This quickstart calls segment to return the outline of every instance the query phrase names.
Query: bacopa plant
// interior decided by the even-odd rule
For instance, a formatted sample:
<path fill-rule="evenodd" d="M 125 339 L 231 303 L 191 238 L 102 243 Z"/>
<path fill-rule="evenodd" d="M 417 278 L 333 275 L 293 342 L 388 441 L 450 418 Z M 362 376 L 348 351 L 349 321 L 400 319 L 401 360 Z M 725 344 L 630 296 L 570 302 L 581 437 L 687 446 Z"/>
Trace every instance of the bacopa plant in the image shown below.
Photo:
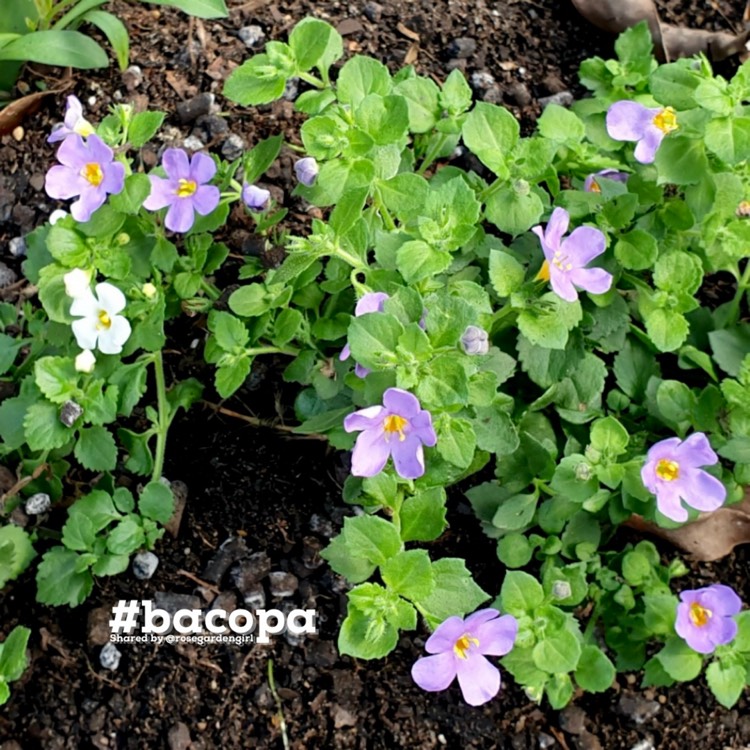
<path fill-rule="evenodd" d="M 91 492 L 71 505 L 59 545 L 45 550 L 37 577 L 43 602 L 77 604 L 90 592 L 93 578 L 123 571 L 133 550 L 153 547 L 171 511 L 171 495 L 161 478 L 167 431 L 176 411 L 201 397 L 201 382 L 165 382 L 165 321 L 187 312 L 206 316 L 205 360 L 215 367 L 214 388 L 227 399 L 243 384 L 256 357 L 272 353 L 290 358 L 282 377 L 301 386 L 295 404 L 299 434 L 324 433 L 335 448 L 353 451 L 343 499 L 365 511 L 349 517 L 322 555 L 351 585 L 338 643 L 342 654 L 379 659 L 395 648 L 402 631 L 433 630 L 412 677 L 426 691 L 446 690 L 456 677 L 466 701 L 477 706 L 498 694 L 501 680 L 494 659 L 533 699 L 564 707 L 576 690 L 605 691 L 620 670 L 642 670 L 646 686 L 704 678 L 723 706 L 735 704 L 746 684 L 750 655 L 750 616 L 736 593 L 723 583 L 691 591 L 678 582 L 688 569 L 678 558 L 666 562 L 649 540 L 618 548 L 614 531 L 624 523 L 673 528 L 741 501 L 750 479 L 750 326 L 748 319 L 750 159 L 750 62 L 725 81 L 702 58 L 657 65 L 646 25 L 629 30 L 616 42 L 617 59 L 584 61 L 580 78 L 593 94 L 568 110 L 551 103 L 527 137 L 507 109 L 474 100 L 459 70 L 439 85 L 408 66 L 394 75 L 377 60 L 355 55 L 344 62 L 341 35 L 321 20 L 307 19 L 231 73 L 224 94 L 242 106 L 264 105 L 282 96 L 290 78 L 301 82 L 295 108 L 307 117 L 294 144 L 297 196 L 322 210 L 305 235 L 291 235 L 261 178 L 283 148 L 279 135 L 260 142 L 235 163 L 169 148 L 152 174 L 135 173 L 129 154 L 156 134 L 164 116 L 119 106 L 88 133 L 79 104 L 69 101 L 58 158 L 47 179 L 50 194 L 77 199 L 68 215 L 32 233 L 25 272 L 38 289 L 41 308 L 2 306 L 2 321 L 20 328 L 20 339 L 3 336 L 3 364 L 18 393 L 0 404 L 0 451 L 30 477 L 14 503 L 41 491 L 60 501 L 72 463 L 103 476 Z M 472 579 L 473 561 L 435 555 L 446 521 L 448 491 L 466 494 L 486 534 L 497 542 L 497 590 L 485 591 Z M 244 206 L 264 241 L 285 246 L 286 257 L 275 269 L 247 257 L 225 308 L 213 278 L 229 250 L 212 236 L 226 223 L 233 201 Z M 0 527 L 8 580 L 28 566 L 34 555 L 35 530 Z M 712 308 L 698 302 L 707 277 L 720 270 L 735 277 L 734 294 Z M 150 375 L 157 403 L 144 408 L 152 426 L 138 433 L 122 422 L 144 398 Z M 122 470 L 149 478 L 138 499 L 113 481 Z M 483 167 L 467 172 L 453 156 L 471 152 Z"/>

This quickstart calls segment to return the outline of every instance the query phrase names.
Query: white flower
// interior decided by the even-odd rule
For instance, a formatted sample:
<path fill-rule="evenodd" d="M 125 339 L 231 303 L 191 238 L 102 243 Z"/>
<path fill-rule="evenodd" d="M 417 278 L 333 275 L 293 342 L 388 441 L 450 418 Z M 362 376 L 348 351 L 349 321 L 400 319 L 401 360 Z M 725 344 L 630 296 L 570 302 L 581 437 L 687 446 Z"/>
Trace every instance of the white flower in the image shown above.
<path fill-rule="evenodd" d="M 96 362 L 96 358 L 90 349 L 85 349 L 79 353 L 75 359 L 75 368 L 77 372 L 88 373 L 92 373 Z"/>
<path fill-rule="evenodd" d="M 91 270 L 85 271 L 78 267 L 63 275 L 65 286 L 66 294 L 75 299 L 90 292 L 90 284 L 92 276 Z"/>
<path fill-rule="evenodd" d="M 103 282 L 96 285 L 96 295 L 89 290 L 73 300 L 70 311 L 71 315 L 82 318 L 72 323 L 72 328 L 78 344 L 82 349 L 96 349 L 105 354 L 119 354 L 131 333 L 131 325 L 124 316 L 118 315 L 126 306 L 126 299 L 121 290 L 109 283 Z"/>
<path fill-rule="evenodd" d="M 49 219 L 50 224 L 52 225 L 56 224 L 59 220 L 64 218 L 70 214 L 62 209 L 56 209 L 50 214 Z"/>

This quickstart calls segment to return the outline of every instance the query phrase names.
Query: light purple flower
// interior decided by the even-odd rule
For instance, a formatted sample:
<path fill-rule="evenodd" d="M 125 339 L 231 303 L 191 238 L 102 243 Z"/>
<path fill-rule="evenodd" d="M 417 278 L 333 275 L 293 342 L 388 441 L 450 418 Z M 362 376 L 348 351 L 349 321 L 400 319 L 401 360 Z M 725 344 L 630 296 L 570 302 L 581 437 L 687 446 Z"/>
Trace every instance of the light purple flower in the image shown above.
<path fill-rule="evenodd" d="M 271 196 L 270 191 L 256 186 L 245 183 L 242 190 L 242 199 L 248 208 L 254 210 L 262 210 L 266 207 Z"/>
<path fill-rule="evenodd" d="M 634 154 L 636 160 L 645 164 L 654 162 L 656 152 L 664 137 L 679 127 L 674 109 L 670 107 L 662 108 L 649 108 L 639 103 L 627 100 L 622 100 L 611 105 L 606 115 L 606 125 L 609 136 L 616 140 L 637 142 Z"/>
<path fill-rule="evenodd" d="M 642 481 L 649 491 L 656 495 L 658 511 L 674 521 L 685 522 L 689 515 L 680 500 L 699 511 L 712 511 L 724 504 L 727 492 L 721 481 L 699 467 L 718 463 L 718 457 L 711 447 L 704 433 L 696 432 L 683 441 L 676 437 L 661 441 L 650 448 L 641 471 Z"/>
<path fill-rule="evenodd" d="M 389 298 L 388 294 L 381 292 L 369 292 L 362 296 L 355 307 L 355 318 L 367 313 L 382 312 L 384 303 Z M 358 377 L 363 378 L 371 371 L 358 363 L 355 366 L 355 373 Z M 346 361 L 351 355 L 351 351 L 348 342 L 343 348 L 338 358 L 342 361 Z"/>
<path fill-rule="evenodd" d="M 489 339 L 487 331 L 477 326 L 469 325 L 465 330 L 461 338 L 460 342 L 464 352 L 468 355 L 483 355 L 488 353 L 489 349 Z"/>
<path fill-rule="evenodd" d="M 578 299 L 577 288 L 596 294 L 602 294 L 611 288 L 613 276 L 602 268 L 585 268 L 587 264 L 605 251 L 605 236 L 600 230 L 587 226 L 577 227 L 566 239 L 562 239 L 569 226 L 569 213 L 564 209 L 559 207 L 554 210 L 545 230 L 539 225 L 531 229 L 539 237 L 545 258 L 537 278 L 550 282 L 553 290 L 558 296 L 567 301 L 572 302 Z"/>
<path fill-rule="evenodd" d="M 601 186 L 598 179 L 607 179 L 622 183 L 626 183 L 629 177 L 628 173 L 608 168 L 586 176 L 583 187 L 584 191 L 601 193 Z"/>
<path fill-rule="evenodd" d="M 464 619 L 457 616 L 450 617 L 439 626 L 425 644 L 426 651 L 433 655 L 419 659 L 412 667 L 412 677 L 419 687 L 427 691 L 440 691 L 448 688 L 457 676 L 464 700 L 471 706 L 479 706 L 492 699 L 499 691 L 501 683 L 499 670 L 487 660 L 484 656 L 503 656 L 512 650 L 518 631 L 518 623 L 512 615 L 501 616 L 496 609 L 482 609 Z"/>
<path fill-rule="evenodd" d="M 704 654 L 712 653 L 718 646 L 730 643 L 737 636 L 738 626 L 732 617 L 740 612 L 742 605 L 740 598 L 730 587 L 720 584 L 716 584 L 700 589 L 683 591 L 680 595 L 680 603 L 677 608 L 675 627 L 676 632 L 694 651 Z"/>
<path fill-rule="evenodd" d="M 47 173 L 45 180 L 45 189 L 50 198 L 67 199 L 77 196 L 81 197 L 70 206 L 70 213 L 76 221 L 85 222 L 89 220 L 94 211 L 104 204 L 107 194 L 115 194 L 121 192 L 124 186 L 125 168 L 123 164 L 115 161 L 113 152 L 97 135 L 92 135 L 85 141 L 78 135 L 74 134 L 66 138 L 58 149 L 57 158 L 60 164 L 52 167 Z"/>
<path fill-rule="evenodd" d="M 317 177 L 319 169 L 317 162 L 313 157 L 304 157 L 296 162 L 294 165 L 294 169 L 298 180 L 304 185 L 309 187 L 313 185 Z"/>
<path fill-rule="evenodd" d="M 47 140 L 48 144 L 64 140 L 70 135 L 76 134 L 83 137 L 87 137 L 95 133 L 95 129 L 83 116 L 83 109 L 80 101 L 74 95 L 68 95 L 66 102 L 66 108 L 63 123 L 54 128 Z"/>
<path fill-rule="evenodd" d="M 437 440 L 429 411 L 422 409 L 418 399 L 409 392 L 396 388 L 389 388 L 384 393 L 382 406 L 372 406 L 350 414 L 344 419 L 344 428 L 347 432 L 362 431 L 356 441 L 352 455 L 352 475 L 366 477 L 376 476 L 383 468 L 392 455 L 396 472 L 405 479 L 415 479 L 423 475 L 425 471 L 423 445 L 434 446 Z"/>
<path fill-rule="evenodd" d="M 142 205 L 147 209 L 154 211 L 170 206 L 165 219 L 165 226 L 170 230 L 176 232 L 187 232 L 193 225 L 196 212 L 201 215 L 208 215 L 218 206 L 220 199 L 219 187 L 207 184 L 216 174 L 216 165 L 210 157 L 201 153 L 195 153 L 189 161 L 186 151 L 170 147 L 164 153 L 161 161 L 168 178 L 149 175 L 151 183 L 151 193 Z"/>

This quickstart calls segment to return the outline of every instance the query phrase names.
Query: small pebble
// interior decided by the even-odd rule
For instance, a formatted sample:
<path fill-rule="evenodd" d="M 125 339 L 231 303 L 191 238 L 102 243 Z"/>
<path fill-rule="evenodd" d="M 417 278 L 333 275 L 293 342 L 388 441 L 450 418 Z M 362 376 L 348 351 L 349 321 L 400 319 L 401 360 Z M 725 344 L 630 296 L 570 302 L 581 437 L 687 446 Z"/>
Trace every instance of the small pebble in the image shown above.
<path fill-rule="evenodd" d="M 552 747 L 556 744 L 556 740 L 551 736 L 543 732 L 540 732 L 537 738 L 537 745 L 540 750 L 545 750 Z"/>
<path fill-rule="evenodd" d="M 84 411 L 80 405 L 70 399 L 64 403 L 61 409 L 59 418 L 63 425 L 70 428 L 77 420 L 77 419 L 83 415 Z"/>
<path fill-rule="evenodd" d="M 569 734 L 580 735 L 585 729 L 584 724 L 586 716 L 583 710 L 577 706 L 569 705 L 561 711 L 559 718 L 559 724 L 561 729 Z"/>
<path fill-rule="evenodd" d="M 304 567 L 310 570 L 315 570 L 323 564 L 323 559 L 319 556 L 323 546 L 317 538 L 308 536 L 303 538 L 302 559 Z"/>
<path fill-rule="evenodd" d="M 100 653 L 99 658 L 101 666 L 106 669 L 114 671 L 118 669 L 122 654 L 113 643 L 110 642 L 104 645 Z"/>
<path fill-rule="evenodd" d="M 643 739 L 631 748 L 631 750 L 655 750 L 655 747 L 649 739 Z"/>
<path fill-rule="evenodd" d="M 264 552 L 257 552 L 241 560 L 234 566 L 230 572 L 230 576 L 234 584 L 243 595 L 253 587 L 253 585 L 258 583 L 270 572 L 271 566 L 270 557 Z"/>
<path fill-rule="evenodd" d="M 471 84 L 474 88 L 482 90 L 490 88 L 495 82 L 495 78 L 487 71 L 481 70 L 483 71 L 477 71 L 471 74 Z"/>
<path fill-rule="evenodd" d="M 335 531 L 332 522 L 328 519 L 316 513 L 311 516 L 310 521 L 310 528 L 313 532 L 330 539 L 334 535 Z"/>
<path fill-rule="evenodd" d="M 25 512 L 30 515 L 38 515 L 46 512 L 51 507 L 51 497 L 46 493 L 40 493 L 35 494 L 28 498 L 25 504 Z"/>
<path fill-rule="evenodd" d="M 298 78 L 289 78 L 286 83 L 282 98 L 288 101 L 293 101 L 297 98 L 298 92 Z"/>
<path fill-rule="evenodd" d="M 529 105 L 532 100 L 532 96 L 526 84 L 520 82 L 516 82 L 511 86 L 510 91 L 518 106 L 525 107 Z"/>
<path fill-rule="evenodd" d="M 13 237 L 9 242 L 9 250 L 11 254 L 15 257 L 21 257 L 25 256 L 27 248 L 25 239 L 22 237 Z"/>
<path fill-rule="evenodd" d="M 448 52 L 451 58 L 467 58 L 472 56 L 476 50 L 477 44 L 476 39 L 469 37 L 460 37 L 452 41 L 448 47 Z"/>
<path fill-rule="evenodd" d="M 87 102 L 88 106 L 93 107 L 97 104 L 97 100 L 96 96 L 91 95 L 93 96 L 88 97 Z"/>
<path fill-rule="evenodd" d="M 367 2 L 363 10 L 365 17 L 370 21 L 377 24 L 381 18 L 383 10 L 383 6 L 376 2 Z"/>
<path fill-rule="evenodd" d="M 167 742 L 169 750 L 188 750 L 193 744 L 190 732 L 188 726 L 182 722 L 178 722 L 170 728 L 167 738 Z"/>
<path fill-rule="evenodd" d="M 159 559 L 157 555 L 149 551 L 142 551 L 135 555 L 132 562 L 132 567 L 133 575 L 139 580 L 147 580 L 151 578 L 159 565 Z"/>
<path fill-rule="evenodd" d="M 230 161 L 234 161 L 243 155 L 246 145 L 242 137 L 236 134 L 230 134 L 223 143 L 221 149 L 221 153 L 223 157 Z"/>
<path fill-rule="evenodd" d="M 14 283 L 17 279 L 17 274 L 3 262 L 0 262 L 0 288 L 3 288 L 9 286 Z"/>
<path fill-rule="evenodd" d="M 265 34 L 262 28 L 257 25 L 251 25 L 242 28 L 239 30 L 238 35 L 240 39 L 248 48 L 252 48 L 260 44 L 265 38 Z"/>
<path fill-rule="evenodd" d="M 573 94 L 569 91 L 566 90 L 547 97 L 542 97 L 539 99 L 539 103 L 543 108 L 550 104 L 558 104 L 556 105 L 567 107 L 573 104 L 574 100 Z"/>
<path fill-rule="evenodd" d="M 122 77 L 123 83 L 127 89 L 131 91 L 139 86 L 143 81 L 143 73 L 141 68 L 136 65 L 132 65 L 123 72 Z"/>
<path fill-rule="evenodd" d="M 184 148 L 193 151 L 199 151 L 203 149 L 205 145 L 200 139 L 196 137 L 191 135 L 186 138 L 183 142 Z"/>
<path fill-rule="evenodd" d="M 253 610 L 264 609 L 266 604 L 266 596 L 262 584 L 254 584 L 243 593 L 243 600 L 248 609 Z"/>
<path fill-rule="evenodd" d="M 201 93 L 177 105 L 177 114 L 182 124 L 192 122 L 201 116 L 209 113 L 215 101 L 215 97 L 213 93 Z"/>
<path fill-rule="evenodd" d="M 299 584 L 297 577 L 290 573 L 282 571 L 277 571 L 269 573 L 269 589 L 272 596 L 279 598 L 284 598 L 292 596 L 297 591 Z"/>
<path fill-rule="evenodd" d="M 18 142 L 22 141 L 25 135 L 25 131 L 23 127 L 19 125 L 12 130 L 12 137 Z"/>

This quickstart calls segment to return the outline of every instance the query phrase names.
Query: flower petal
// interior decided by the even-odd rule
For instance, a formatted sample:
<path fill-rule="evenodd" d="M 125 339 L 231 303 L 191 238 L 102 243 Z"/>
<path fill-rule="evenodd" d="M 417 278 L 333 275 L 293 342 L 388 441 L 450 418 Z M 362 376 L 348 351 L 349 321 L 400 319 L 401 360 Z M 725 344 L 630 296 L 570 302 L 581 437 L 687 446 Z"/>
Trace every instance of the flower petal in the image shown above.
<path fill-rule="evenodd" d="M 99 333 L 98 349 L 105 354 L 119 354 L 122 350 L 124 344 L 128 339 L 131 333 L 131 326 L 129 322 L 125 317 L 117 315 L 112 318 L 110 328 Z"/>
<path fill-rule="evenodd" d="M 70 308 L 70 314 L 77 317 L 80 316 L 97 318 L 100 308 L 99 303 L 90 287 L 81 290 L 80 294 L 75 297 Z M 84 348 L 94 348 L 92 347 L 81 347 Z"/>
<path fill-rule="evenodd" d="M 742 608 L 742 602 L 740 598 L 731 587 L 721 584 L 713 584 L 702 591 L 700 603 L 714 613 L 730 617 L 740 612 Z"/>
<path fill-rule="evenodd" d="M 411 673 L 415 683 L 424 690 L 434 692 L 447 689 L 456 677 L 456 660 L 453 654 L 449 652 L 446 652 L 421 658 L 413 665 Z"/>
<path fill-rule="evenodd" d="M 582 226 L 574 229 L 572 233 L 562 241 L 560 249 L 575 268 L 586 266 L 590 261 L 605 252 L 606 240 L 604 234 L 598 229 L 587 226 Z"/>
<path fill-rule="evenodd" d="M 549 270 L 550 272 L 550 283 L 553 291 L 562 299 L 569 302 L 575 302 L 578 298 L 578 294 L 569 276 L 569 272 L 560 271 L 556 266 L 550 264 Z"/>
<path fill-rule="evenodd" d="M 716 464 L 718 461 L 718 457 L 711 447 L 709 442 L 705 434 L 701 432 L 695 432 L 683 441 L 675 451 L 675 456 L 678 463 L 696 467 Z"/>
<path fill-rule="evenodd" d="M 389 294 L 382 292 L 371 292 L 365 294 L 357 303 L 355 310 L 355 316 L 360 316 L 367 313 L 378 312 L 382 312 L 384 302 L 389 299 Z"/>
<path fill-rule="evenodd" d="M 658 480 L 656 486 L 657 508 L 663 515 L 677 522 L 683 522 L 687 520 L 688 516 L 688 512 L 682 505 L 680 498 L 680 491 L 675 482 L 670 482 Z"/>
<path fill-rule="evenodd" d="M 192 201 L 187 198 L 176 198 L 169 208 L 165 218 L 165 226 L 172 231 L 182 233 L 189 231 L 194 222 L 194 211 Z"/>
<path fill-rule="evenodd" d="M 647 460 L 655 464 L 661 459 L 676 460 L 677 449 L 681 443 L 680 438 L 675 437 L 660 441 L 652 446 L 649 450 L 647 456 Z"/>
<path fill-rule="evenodd" d="M 83 139 L 79 135 L 75 134 L 66 138 L 58 149 L 56 157 L 60 163 L 73 169 L 77 172 L 89 161 L 89 153 L 85 146 Z"/>
<path fill-rule="evenodd" d="M 87 158 L 87 162 L 95 162 L 102 166 L 112 163 L 114 156 L 114 151 L 97 136 L 92 134 L 85 142 L 85 146 L 88 154 Z"/>
<path fill-rule="evenodd" d="M 407 391 L 397 388 L 388 388 L 383 395 L 383 404 L 388 411 L 409 420 L 417 416 L 421 409 L 419 401 L 415 396 Z"/>
<path fill-rule="evenodd" d="M 92 349 L 96 348 L 97 340 L 99 333 L 97 326 L 97 318 L 85 317 L 72 322 L 72 330 L 77 342 L 78 346 L 83 349 Z"/>
<path fill-rule="evenodd" d="M 110 194 L 118 194 L 123 190 L 125 177 L 125 168 L 123 164 L 119 162 L 113 162 L 104 166 L 104 178 L 102 184 L 103 189 Z"/>
<path fill-rule="evenodd" d="M 198 188 L 196 192 L 192 197 L 192 204 L 195 211 L 201 215 L 207 215 L 214 211 L 218 205 L 220 200 L 220 191 L 218 187 L 211 185 L 203 185 Z"/>
<path fill-rule="evenodd" d="M 382 425 L 383 414 L 385 410 L 381 405 L 375 405 L 355 412 L 346 416 L 344 420 L 344 428 L 346 432 L 372 429 Z"/>
<path fill-rule="evenodd" d="M 568 229 L 570 217 L 568 211 L 558 206 L 554 210 L 546 226 L 544 234 L 544 240 L 549 247 L 554 251 L 560 248 L 561 241 L 563 236 Z"/>
<path fill-rule="evenodd" d="M 451 616 L 442 622 L 430 636 L 425 644 L 425 649 L 428 653 L 433 654 L 448 651 L 452 653 L 456 642 L 461 636 L 467 632 L 467 627 L 465 622 L 460 616 Z"/>
<path fill-rule="evenodd" d="M 213 160 L 207 155 L 197 151 L 192 157 L 190 163 L 189 178 L 200 185 L 207 183 L 213 178 L 216 172 L 216 165 Z"/>
<path fill-rule="evenodd" d="M 103 189 L 89 187 L 81 191 L 79 200 L 71 204 L 70 209 L 70 213 L 76 221 L 84 223 L 88 221 L 93 213 L 105 203 L 107 193 Z"/>
<path fill-rule="evenodd" d="M 650 109 L 639 103 L 627 100 L 622 100 L 611 105 L 606 116 L 606 125 L 609 136 L 615 140 L 628 141 L 636 141 L 642 139 L 647 129 L 652 123 L 654 117 L 660 109 Z"/>
<path fill-rule="evenodd" d="M 391 439 L 390 444 L 390 451 L 393 458 L 396 471 L 403 479 L 417 479 L 425 473 L 424 454 L 422 443 L 416 435 L 412 434 L 408 434 L 403 441 L 396 439 Z"/>
<path fill-rule="evenodd" d="M 172 204 L 177 199 L 176 192 L 176 187 L 174 181 L 154 175 L 149 175 L 149 179 L 151 183 L 151 192 L 144 202 L 143 207 L 151 211 L 159 210 Z"/>
<path fill-rule="evenodd" d="M 79 195 L 89 185 L 78 172 L 67 166 L 61 165 L 55 165 L 48 170 L 45 179 L 45 190 L 50 197 L 58 199 L 68 199 Z"/>
<path fill-rule="evenodd" d="M 656 152 L 664 136 L 663 132 L 656 128 L 649 128 L 636 146 L 634 153 L 635 159 L 641 163 L 648 164 L 653 162 L 655 158 Z"/>
<path fill-rule="evenodd" d="M 110 317 L 112 317 L 124 309 L 126 305 L 126 298 L 122 291 L 117 287 L 107 282 L 103 282 L 96 285 L 96 294 L 98 298 L 101 309 L 105 310 Z"/>
<path fill-rule="evenodd" d="M 515 617 L 507 614 L 501 617 L 482 624 L 471 632 L 479 641 L 478 652 L 485 655 L 501 656 L 510 652 L 513 648 L 518 631 L 518 623 Z"/>
<path fill-rule="evenodd" d="M 190 165 L 187 154 L 184 150 L 176 148 L 170 148 L 165 150 L 162 159 L 162 165 L 168 177 L 175 181 L 181 179 L 189 179 L 190 171 Z"/>
<path fill-rule="evenodd" d="M 476 706 L 482 705 L 496 696 L 499 691 L 501 682 L 499 670 L 483 656 L 477 653 L 469 654 L 466 660 L 457 659 L 457 669 L 458 679 L 464 699 L 469 705 Z"/>
<path fill-rule="evenodd" d="M 695 469 L 691 467 L 681 468 L 680 477 L 675 482 L 679 484 L 679 491 L 682 498 L 689 506 L 701 511 L 713 511 L 722 506 L 726 500 L 727 490 L 721 481 L 701 469 Z"/>
<path fill-rule="evenodd" d="M 370 477 L 378 474 L 384 467 L 390 454 L 390 448 L 384 437 L 382 430 L 376 429 L 369 429 L 362 432 L 358 437 L 352 452 L 352 462 L 351 471 L 354 476 Z"/>
<path fill-rule="evenodd" d="M 426 410 L 422 410 L 418 415 L 411 420 L 410 426 L 411 428 L 410 433 L 416 436 L 426 446 L 431 447 L 435 445 L 437 441 L 437 436 L 433 426 L 430 412 Z"/>
<path fill-rule="evenodd" d="M 613 276 L 608 272 L 600 268 L 574 268 L 569 274 L 570 281 L 578 288 L 594 294 L 602 294 L 606 292 L 611 288 L 613 280 Z"/>

